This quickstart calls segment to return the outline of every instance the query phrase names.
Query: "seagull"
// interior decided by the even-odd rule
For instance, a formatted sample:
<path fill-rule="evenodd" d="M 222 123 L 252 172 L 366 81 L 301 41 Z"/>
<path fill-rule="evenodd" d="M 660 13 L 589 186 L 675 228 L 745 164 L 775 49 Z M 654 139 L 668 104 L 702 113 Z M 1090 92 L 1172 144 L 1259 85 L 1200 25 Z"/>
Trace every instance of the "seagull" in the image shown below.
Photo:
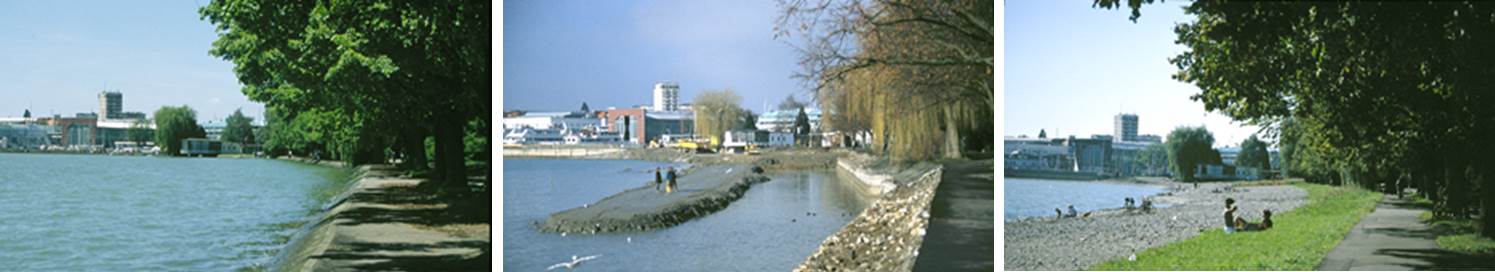
<path fill-rule="evenodd" d="M 733 168 L 729 168 L 724 172 L 727 173 L 731 173 L 733 170 Z"/>
<path fill-rule="evenodd" d="M 567 262 L 563 262 L 552 265 L 546 270 L 553 270 L 557 268 L 564 267 L 568 269 L 573 269 L 581 263 L 581 262 L 594 259 L 602 255 L 593 255 L 579 258 L 574 254 L 571 261 Z"/>
<path fill-rule="evenodd" d="M 627 237 L 627 243 L 631 243 L 631 237 Z"/>

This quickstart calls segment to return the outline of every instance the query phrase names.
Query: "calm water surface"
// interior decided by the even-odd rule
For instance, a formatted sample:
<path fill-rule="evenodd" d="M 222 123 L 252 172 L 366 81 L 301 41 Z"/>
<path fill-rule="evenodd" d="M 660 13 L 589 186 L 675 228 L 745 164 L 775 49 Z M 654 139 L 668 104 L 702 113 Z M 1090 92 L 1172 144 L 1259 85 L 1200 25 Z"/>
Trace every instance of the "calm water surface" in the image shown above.
<path fill-rule="evenodd" d="M 1054 208 L 1064 209 L 1069 205 L 1074 205 L 1079 213 L 1094 210 L 1123 207 L 1125 198 L 1131 197 L 1139 200 L 1143 197 L 1165 192 L 1166 187 L 1151 185 L 1115 183 L 1089 181 L 1071 181 L 1023 178 L 1010 178 L 1004 178 L 1004 219 L 1011 220 L 1036 216 L 1055 216 Z"/>
<path fill-rule="evenodd" d="M 347 171 L 288 162 L 258 159 L 178 158 L 77 155 L 0 154 L 0 265 L 4 271 L 209 271 L 262 270 L 300 226 L 327 200 L 343 188 Z"/>
<path fill-rule="evenodd" d="M 669 228 L 643 232 L 589 235 L 540 233 L 533 224 L 544 220 L 552 213 L 594 202 L 608 196 L 653 180 L 653 167 L 671 165 L 657 162 L 617 160 L 510 160 L 504 160 L 504 246 L 503 262 L 506 270 L 525 271 L 543 271 L 552 264 L 570 260 L 571 256 L 603 255 L 592 261 L 585 262 L 578 268 L 590 271 L 787 271 L 800 263 L 828 236 L 838 230 L 859 213 L 867 204 L 839 182 L 834 172 L 811 172 L 771 175 L 771 181 L 753 186 L 744 196 L 721 211 Z"/>

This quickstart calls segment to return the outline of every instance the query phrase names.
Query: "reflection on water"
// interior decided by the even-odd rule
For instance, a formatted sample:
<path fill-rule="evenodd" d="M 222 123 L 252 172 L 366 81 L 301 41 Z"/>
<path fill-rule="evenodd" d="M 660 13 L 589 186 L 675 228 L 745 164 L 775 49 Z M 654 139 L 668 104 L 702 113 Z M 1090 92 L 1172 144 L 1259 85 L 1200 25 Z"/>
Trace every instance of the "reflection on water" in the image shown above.
<path fill-rule="evenodd" d="M 780 271 L 792 269 L 815 249 L 823 239 L 838 230 L 865 207 L 865 201 L 837 180 L 835 173 L 814 171 L 770 175 L 771 181 L 755 185 L 741 198 L 723 210 L 670 228 L 643 232 L 589 235 L 540 233 L 532 224 L 544 220 L 551 213 L 593 202 L 628 188 L 636 187 L 652 179 L 653 173 L 617 170 L 622 169 L 652 169 L 665 164 L 642 161 L 547 160 L 504 160 L 504 265 L 506 269 L 525 271 L 545 270 L 550 265 L 578 256 L 603 255 L 581 265 L 590 269 L 614 271 Z"/>

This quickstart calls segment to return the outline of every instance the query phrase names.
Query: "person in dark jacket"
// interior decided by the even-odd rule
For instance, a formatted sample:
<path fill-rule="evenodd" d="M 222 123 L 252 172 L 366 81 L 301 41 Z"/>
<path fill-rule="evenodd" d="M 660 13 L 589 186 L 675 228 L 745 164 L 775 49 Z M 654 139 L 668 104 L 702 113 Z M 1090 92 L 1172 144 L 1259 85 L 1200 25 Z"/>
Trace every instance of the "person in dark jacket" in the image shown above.
<path fill-rule="evenodd" d="M 677 175 L 676 171 L 673 167 L 669 167 L 666 176 L 667 183 L 666 188 L 666 192 L 672 192 L 676 190 L 677 181 Z"/>
<path fill-rule="evenodd" d="M 655 176 L 655 187 L 656 191 L 660 191 L 660 186 L 663 184 L 662 171 L 660 167 L 656 167 Z"/>

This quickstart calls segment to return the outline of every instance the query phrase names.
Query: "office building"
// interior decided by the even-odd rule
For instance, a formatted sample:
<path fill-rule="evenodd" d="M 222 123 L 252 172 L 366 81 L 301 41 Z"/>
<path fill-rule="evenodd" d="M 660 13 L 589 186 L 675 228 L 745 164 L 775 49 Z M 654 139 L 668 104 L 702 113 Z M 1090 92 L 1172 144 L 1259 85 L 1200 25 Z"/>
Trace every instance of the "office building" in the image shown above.
<path fill-rule="evenodd" d="M 1114 121 L 1115 130 L 1113 136 L 1115 141 L 1137 141 L 1138 116 L 1134 114 L 1117 114 Z"/>
<path fill-rule="evenodd" d="M 680 110 L 679 91 L 679 84 L 672 82 L 662 82 L 656 84 L 653 90 L 653 103 L 651 109 L 653 111 L 671 112 Z"/>

